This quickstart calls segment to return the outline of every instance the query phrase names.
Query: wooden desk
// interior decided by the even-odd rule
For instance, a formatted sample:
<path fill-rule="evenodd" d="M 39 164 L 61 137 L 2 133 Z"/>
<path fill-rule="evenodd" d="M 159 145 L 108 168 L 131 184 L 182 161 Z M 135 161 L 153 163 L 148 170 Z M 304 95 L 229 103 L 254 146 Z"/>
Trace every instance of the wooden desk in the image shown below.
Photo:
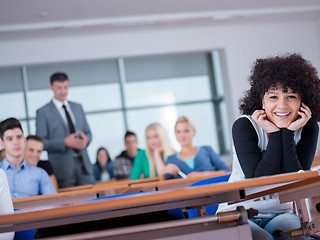
<path fill-rule="evenodd" d="M 126 180 L 115 181 L 102 183 L 95 185 L 87 185 L 65 188 L 59 189 L 58 194 L 42 195 L 25 198 L 15 199 L 13 201 L 14 208 L 17 209 L 42 208 L 57 206 L 78 204 L 85 201 L 93 199 L 98 197 L 107 196 L 118 194 L 132 185 L 147 182 L 157 182 L 160 178 L 149 178 L 145 179 L 133 180 L 131 181 L 126 179 Z"/>
<path fill-rule="evenodd" d="M 104 186 L 91 186 L 88 188 L 75 190 L 71 191 L 61 192 L 56 194 L 42 195 L 24 198 L 16 199 L 13 200 L 13 204 L 15 209 L 20 209 L 20 210 L 24 209 L 43 208 L 49 208 L 57 206 L 70 205 L 78 204 L 82 202 L 86 201 L 102 196 L 112 195 L 116 194 L 120 191 L 128 187 L 128 183 L 119 184 Z"/>
<path fill-rule="evenodd" d="M 245 198 L 244 190 L 249 188 L 288 182 L 288 186 L 293 181 L 302 181 L 306 179 L 312 179 L 316 182 L 320 182 L 320 178 L 317 171 L 307 171 L 309 172 L 284 174 L 265 177 L 256 178 L 238 182 L 230 183 L 220 183 L 212 185 L 172 190 L 166 190 L 158 192 L 139 194 L 82 204 L 76 205 L 59 207 L 52 209 L 41 210 L 4 215 L 0 219 L 0 232 L 13 231 L 63 225 L 73 223 L 118 217 L 123 216 L 128 216 L 134 214 L 152 212 L 171 209 L 185 207 L 192 207 L 212 205 L 223 202 L 238 201 Z M 303 184 L 308 185 L 308 181 Z M 305 198 L 301 194 L 300 198 Z"/>
<path fill-rule="evenodd" d="M 222 171 L 218 171 L 214 173 L 206 176 L 201 176 L 190 178 L 185 178 L 175 179 L 160 181 L 156 183 L 152 182 L 140 183 L 132 184 L 122 191 L 120 192 L 123 193 L 146 192 L 160 191 L 164 190 L 177 189 L 181 188 L 188 187 L 194 183 L 204 179 L 226 175 L 227 175 L 231 174 Z"/>
<path fill-rule="evenodd" d="M 159 178 L 157 177 L 153 177 L 155 178 L 148 178 L 133 180 L 126 179 L 120 180 L 113 180 L 105 182 L 96 182 L 96 186 L 91 184 L 78 186 L 62 188 L 58 189 L 58 192 L 66 192 L 79 190 L 86 189 L 94 188 L 97 186 L 102 187 L 100 186 L 121 185 L 127 184 L 128 186 L 132 184 L 144 183 L 148 182 L 152 182 L 159 181 Z"/>
<path fill-rule="evenodd" d="M 127 183 L 128 185 L 133 184 L 144 183 L 148 182 L 152 182 L 159 181 L 159 177 L 155 177 L 151 178 L 145 178 L 133 180 L 128 179 L 124 179 L 112 181 L 104 182 L 98 182 L 95 184 L 100 185 L 106 185 L 118 183 L 122 184 L 123 183 Z"/>
<path fill-rule="evenodd" d="M 207 240 L 217 239 L 232 240 L 252 240 L 252 236 L 250 226 L 248 223 L 248 217 L 243 208 L 239 210 L 240 215 L 238 220 L 233 220 L 226 222 L 219 222 L 219 217 L 213 216 L 164 222 L 149 224 L 137 225 L 133 227 L 125 227 L 108 230 L 102 230 L 83 233 L 60 236 L 56 236 L 51 238 L 46 238 L 46 240 L 80 240 L 91 239 L 102 240 L 100 239 L 115 240 L 142 239 L 173 240 L 192 240 L 196 239 Z"/>
<path fill-rule="evenodd" d="M 57 193 L 59 194 L 43 195 L 13 200 L 14 209 L 38 209 L 51 208 L 57 206 L 74 205 L 99 197 L 109 196 L 119 194 L 137 192 L 146 192 L 157 191 L 160 189 L 174 189 L 189 186 L 193 183 L 207 178 L 229 174 L 222 172 L 217 172 L 217 173 L 205 176 L 182 179 L 177 179 L 158 181 L 158 178 L 142 179 L 131 181 L 127 180 L 111 183 L 103 183 L 96 185 L 88 185 L 70 188 L 65 191 Z"/>
<path fill-rule="evenodd" d="M 85 185 L 70 187 L 62 188 L 58 189 L 58 193 L 65 192 L 80 190 L 84 189 L 88 189 L 93 188 L 94 185 L 90 184 L 86 185 Z"/>
<path fill-rule="evenodd" d="M 157 239 L 174 240 L 178 240 L 182 239 L 187 240 L 199 239 L 208 240 L 216 239 L 233 240 L 244 240 L 242 239 L 251 240 L 251 230 L 246 217 L 242 218 L 240 224 L 239 222 L 217 223 L 216 221 L 219 216 L 212 216 L 193 219 L 181 220 L 152 224 L 148 224 L 131 227 L 124 227 L 119 229 L 103 230 L 86 233 L 74 234 L 65 236 L 50 238 L 55 240 L 64 239 L 72 240 L 87 239 L 102 239 L 115 240 L 138 239 L 153 239 Z M 295 201 L 297 205 L 297 210 L 302 227 L 292 232 L 294 237 L 298 233 L 304 233 L 308 236 L 308 234 L 314 234 L 320 230 L 320 216 L 310 221 L 306 215 L 305 206 L 303 197 L 319 196 L 320 182 L 319 176 L 312 178 L 307 178 L 302 180 L 287 184 L 254 194 L 246 197 L 246 200 L 258 197 L 264 196 L 267 194 L 279 193 L 279 198 L 281 202 Z"/>

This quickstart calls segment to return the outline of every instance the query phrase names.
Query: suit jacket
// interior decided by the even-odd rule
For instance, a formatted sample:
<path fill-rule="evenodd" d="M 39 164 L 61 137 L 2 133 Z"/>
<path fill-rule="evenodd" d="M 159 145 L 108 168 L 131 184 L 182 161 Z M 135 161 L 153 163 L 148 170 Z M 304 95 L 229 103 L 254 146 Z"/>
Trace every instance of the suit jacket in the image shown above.
<path fill-rule="evenodd" d="M 72 177 L 72 171 L 74 168 L 73 151 L 74 150 L 64 145 L 64 140 L 66 136 L 70 135 L 69 127 L 65 124 L 53 101 L 50 102 L 36 111 L 36 134 L 41 137 L 44 143 L 44 148 L 48 153 L 48 158 L 52 165 L 55 174 L 58 180 L 61 179 L 66 179 Z M 75 129 L 83 132 L 88 138 L 90 144 L 92 136 L 82 107 L 80 104 L 68 101 L 73 114 L 76 120 L 76 124 Z M 93 169 L 88 156 L 86 149 L 80 151 L 82 155 L 84 166 L 89 174 L 93 175 Z"/>

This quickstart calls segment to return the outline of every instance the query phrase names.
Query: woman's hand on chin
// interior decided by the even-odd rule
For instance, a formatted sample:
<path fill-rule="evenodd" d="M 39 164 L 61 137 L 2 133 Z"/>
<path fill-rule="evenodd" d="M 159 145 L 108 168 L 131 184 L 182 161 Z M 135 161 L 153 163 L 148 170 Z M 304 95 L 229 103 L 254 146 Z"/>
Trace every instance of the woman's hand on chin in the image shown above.
<path fill-rule="evenodd" d="M 270 133 L 275 132 L 280 130 L 279 128 L 270 121 L 268 119 L 265 111 L 263 110 L 255 110 L 251 117 L 254 121 L 263 129 L 268 133 Z"/>
<path fill-rule="evenodd" d="M 302 103 L 302 106 L 300 107 L 300 111 L 297 112 L 299 116 L 298 117 L 297 119 L 290 124 L 287 128 L 288 129 L 294 131 L 295 131 L 304 126 L 308 122 L 312 115 L 312 113 L 309 107 L 306 105 Z"/>

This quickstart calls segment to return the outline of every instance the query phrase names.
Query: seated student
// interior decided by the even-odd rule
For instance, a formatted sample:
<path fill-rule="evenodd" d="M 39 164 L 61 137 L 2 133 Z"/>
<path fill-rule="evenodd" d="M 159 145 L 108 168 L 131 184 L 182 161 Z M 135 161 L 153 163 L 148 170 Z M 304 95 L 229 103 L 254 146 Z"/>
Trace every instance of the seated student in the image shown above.
<path fill-rule="evenodd" d="M 170 156 L 167 158 L 166 163 L 165 173 L 167 178 L 177 177 L 181 177 L 185 175 L 189 177 L 199 176 L 203 176 L 218 170 L 222 170 L 228 172 L 230 171 L 229 167 L 227 166 L 213 150 L 210 146 L 195 147 L 192 142 L 196 132 L 194 125 L 190 119 L 186 115 L 178 118 L 175 125 L 175 133 L 177 141 L 181 144 L 181 152 Z"/>
<path fill-rule="evenodd" d="M 232 173 L 229 181 L 233 182 L 251 178 L 284 173 L 296 172 L 310 169 L 316 150 L 319 128 L 316 122 L 320 120 L 320 80 L 314 67 L 299 55 L 293 53 L 292 55 L 280 56 L 256 60 L 249 80 L 251 88 L 240 102 L 240 110 L 242 115 L 233 124 L 232 132 L 234 148 Z M 298 216 L 292 213 L 292 203 L 280 203 L 277 195 L 272 195 L 267 198 L 261 198 L 241 203 L 245 208 L 254 208 L 258 210 L 259 215 L 249 220 L 254 240 L 291 239 L 288 235 L 277 239 L 273 234 L 275 230 L 287 231 L 301 227 Z M 227 211 L 236 208 L 235 204 L 229 206 L 225 204 L 220 204 L 218 211 Z M 301 236 L 293 239 L 311 239 Z"/>
<path fill-rule="evenodd" d="M 140 158 L 146 158 L 146 155 L 144 150 L 138 149 L 138 141 L 135 133 L 131 132 L 132 131 L 127 131 L 124 138 L 125 142 L 126 150 L 122 151 L 120 155 L 116 157 L 114 161 L 113 166 L 114 175 L 116 179 L 124 179 L 129 178 L 132 180 L 140 178 L 140 175 L 136 177 L 136 174 L 133 174 L 131 179 L 131 173 L 134 162 L 135 161 Z M 150 176 L 146 176 L 144 177 L 148 177 Z"/>
<path fill-rule="evenodd" d="M 104 182 L 114 178 L 113 171 L 113 164 L 108 152 L 106 148 L 102 147 L 100 147 L 97 152 L 96 157 L 96 162 L 93 167 L 94 169 L 94 173 L 96 181 L 100 181 Z"/>
<path fill-rule="evenodd" d="M 24 152 L 26 140 L 24 136 L 20 122 L 14 118 L 8 118 L 0 123 L 0 127 L 1 147 L 5 149 L 6 154 L 4 160 L 0 164 L 0 168 L 4 170 L 8 179 L 11 196 L 14 199 L 34 196 L 39 195 L 58 193 L 55 188 L 47 173 L 42 169 L 27 163 L 24 159 Z"/>
<path fill-rule="evenodd" d="M 58 185 L 56 177 L 53 171 L 52 164 L 48 161 L 44 161 L 40 160 L 41 154 L 43 150 L 44 146 L 42 139 L 39 136 L 35 135 L 28 135 L 25 150 L 25 160 L 30 164 L 41 168 L 45 170 L 48 174 L 56 189 L 57 191 L 58 189 Z"/>
<path fill-rule="evenodd" d="M 5 173 L 1 168 L 0 171 L 0 216 L 6 214 L 11 214 L 14 212 L 13 207 L 12 201 L 8 184 L 7 178 Z M 6 233 L 0 233 L 0 240 L 10 240 L 14 238 L 14 232 L 10 232 Z"/>
<path fill-rule="evenodd" d="M 136 180 L 142 178 L 149 178 L 150 176 L 150 174 L 148 160 L 145 150 L 139 149 L 137 147 L 138 142 L 137 139 L 136 135 L 134 135 L 131 140 L 134 142 L 135 142 L 135 149 L 137 150 L 136 155 L 134 158 L 133 162 L 130 176 L 130 180 Z M 132 140 L 136 139 L 135 140 L 135 141 Z"/>
<path fill-rule="evenodd" d="M 169 155 L 175 154 L 175 150 L 171 147 L 169 139 L 167 134 L 163 126 L 158 123 L 153 123 L 148 125 L 145 131 L 146 146 L 147 160 L 149 161 L 145 161 L 144 164 L 140 164 L 140 169 L 143 169 L 142 166 L 149 171 L 149 176 L 154 177 L 158 176 L 162 181 L 164 178 L 165 172 L 165 161 Z M 135 168 L 139 164 L 136 164 L 132 167 Z"/>

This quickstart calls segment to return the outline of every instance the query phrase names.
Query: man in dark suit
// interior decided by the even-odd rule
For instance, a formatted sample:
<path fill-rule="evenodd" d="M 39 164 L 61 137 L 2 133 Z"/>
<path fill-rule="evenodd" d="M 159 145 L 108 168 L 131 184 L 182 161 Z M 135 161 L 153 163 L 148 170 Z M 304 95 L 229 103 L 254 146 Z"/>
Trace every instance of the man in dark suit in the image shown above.
<path fill-rule="evenodd" d="M 59 188 L 61 188 L 95 183 L 92 166 L 90 162 L 86 149 L 91 140 L 91 132 L 82 107 L 80 104 L 66 100 L 69 88 L 69 80 L 67 74 L 58 72 L 53 74 L 50 79 L 50 89 L 54 92 L 54 97 L 49 103 L 37 110 L 36 117 L 36 135 L 42 138 L 44 144 L 44 148 L 48 153 L 48 158 L 52 165 L 58 181 Z"/>

